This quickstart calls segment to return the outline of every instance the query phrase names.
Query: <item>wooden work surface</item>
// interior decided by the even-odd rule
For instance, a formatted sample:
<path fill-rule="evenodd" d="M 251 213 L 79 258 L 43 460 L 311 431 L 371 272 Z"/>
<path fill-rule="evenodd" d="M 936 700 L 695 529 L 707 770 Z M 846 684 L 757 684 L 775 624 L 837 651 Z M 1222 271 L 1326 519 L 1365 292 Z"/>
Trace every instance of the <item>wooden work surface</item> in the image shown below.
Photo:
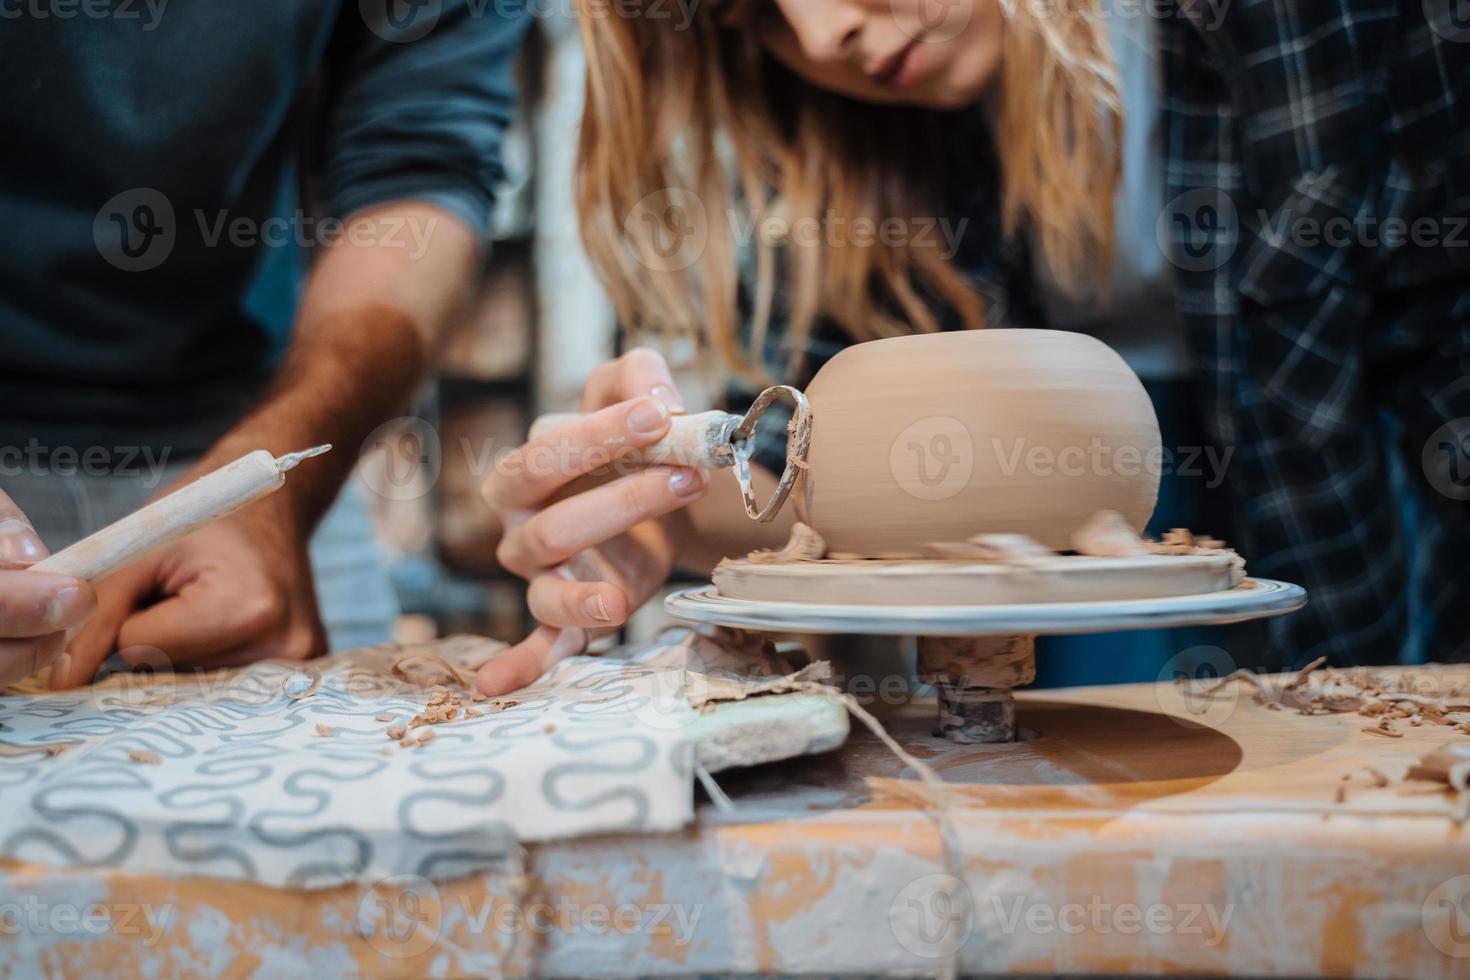
<path fill-rule="evenodd" d="M 431 885 L 399 882 L 305 893 L 224 881 L 168 880 L 0 862 L 0 891 L 171 910 L 158 934 L 121 930 L 45 944 L 37 952 L 47 972 L 252 975 L 387 975 L 797 973 L 919 973 L 939 971 L 954 947 L 966 973 L 1048 972 L 1470 977 L 1470 848 L 1449 794 L 1400 780 L 1411 760 L 1461 733 L 1442 726 L 1405 727 L 1397 740 L 1360 732 L 1370 721 L 1355 714 L 1307 716 L 1254 704 L 1248 692 L 1203 703 L 1171 685 L 1129 685 L 1022 693 L 1019 717 L 1029 739 L 1015 745 L 955 746 L 928 737 L 932 703 L 903 704 L 884 714 L 891 732 L 955 786 L 965 802 L 952 818 L 965 857 L 963 886 L 946 880 L 935 821 L 910 803 L 914 775 L 858 725 L 842 751 L 719 777 L 736 810 L 704 805 L 697 828 L 662 837 L 606 837 L 533 847 L 522 878 L 511 872 Z M 1423 682 L 1445 690 L 1470 681 L 1465 670 L 1418 669 Z M 1380 788 L 1366 765 L 1390 779 Z"/>

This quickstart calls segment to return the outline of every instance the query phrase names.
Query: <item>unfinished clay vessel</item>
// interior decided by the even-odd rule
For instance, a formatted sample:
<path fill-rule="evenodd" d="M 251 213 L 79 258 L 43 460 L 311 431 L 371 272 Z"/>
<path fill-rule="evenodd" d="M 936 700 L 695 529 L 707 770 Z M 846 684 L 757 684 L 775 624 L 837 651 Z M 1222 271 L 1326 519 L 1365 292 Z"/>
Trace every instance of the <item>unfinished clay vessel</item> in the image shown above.
<path fill-rule="evenodd" d="M 830 551 L 872 557 L 902 557 L 929 543 L 962 541 L 982 533 L 1022 533 L 1055 550 L 1070 549 L 1073 534 L 1098 510 L 1118 511 L 1136 530 L 1144 528 L 1158 499 L 1160 435 L 1153 407 L 1140 381 L 1117 353 L 1093 337 L 1066 331 L 997 329 L 920 335 L 879 340 L 849 347 L 825 364 L 805 390 L 812 406 L 812 437 L 803 482 L 795 495 L 800 516 L 824 538 Z"/>

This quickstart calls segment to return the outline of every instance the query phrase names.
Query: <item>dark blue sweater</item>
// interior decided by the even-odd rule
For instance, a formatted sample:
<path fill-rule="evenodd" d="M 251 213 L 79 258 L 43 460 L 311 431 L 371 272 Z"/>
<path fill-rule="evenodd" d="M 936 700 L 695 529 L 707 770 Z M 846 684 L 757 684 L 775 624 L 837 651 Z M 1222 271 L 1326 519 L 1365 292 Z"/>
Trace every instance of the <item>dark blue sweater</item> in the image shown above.
<path fill-rule="evenodd" d="M 150 446 L 183 455 L 200 451 L 234 421 L 262 385 L 271 367 L 271 343 L 264 326 L 244 309 L 243 296 L 268 249 L 324 241 L 341 228 L 297 213 L 272 220 L 289 163 L 303 144 L 322 213 L 340 219 L 368 206 L 409 198 L 436 203 L 482 233 L 488 223 L 502 137 L 514 110 L 513 61 L 527 19 L 523 7 L 485 0 L 88 0 L 76 3 L 0 0 L 0 445 Z"/>

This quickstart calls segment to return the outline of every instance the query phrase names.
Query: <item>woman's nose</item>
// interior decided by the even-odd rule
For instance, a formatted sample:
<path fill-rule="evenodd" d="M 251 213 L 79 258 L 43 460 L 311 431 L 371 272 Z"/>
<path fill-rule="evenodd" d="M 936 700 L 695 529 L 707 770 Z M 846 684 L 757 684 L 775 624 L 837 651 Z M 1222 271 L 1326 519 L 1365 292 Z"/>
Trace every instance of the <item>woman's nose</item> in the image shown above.
<path fill-rule="evenodd" d="M 813 62 L 833 62 L 850 58 L 857 50 L 866 15 L 861 8 L 850 0 L 792 0 L 784 5 L 786 19 L 797 39 L 803 54 Z"/>

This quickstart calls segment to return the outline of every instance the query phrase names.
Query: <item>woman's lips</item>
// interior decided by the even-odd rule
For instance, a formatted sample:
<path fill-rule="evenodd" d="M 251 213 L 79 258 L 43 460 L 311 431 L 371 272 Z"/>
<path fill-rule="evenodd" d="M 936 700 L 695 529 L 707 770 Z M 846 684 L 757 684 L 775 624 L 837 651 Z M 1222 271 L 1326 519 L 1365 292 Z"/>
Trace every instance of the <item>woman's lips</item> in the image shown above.
<path fill-rule="evenodd" d="M 871 76 L 879 84 L 902 89 L 911 85 L 922 75 L 922 37 L 911 41 L 884 61 Z"/>

